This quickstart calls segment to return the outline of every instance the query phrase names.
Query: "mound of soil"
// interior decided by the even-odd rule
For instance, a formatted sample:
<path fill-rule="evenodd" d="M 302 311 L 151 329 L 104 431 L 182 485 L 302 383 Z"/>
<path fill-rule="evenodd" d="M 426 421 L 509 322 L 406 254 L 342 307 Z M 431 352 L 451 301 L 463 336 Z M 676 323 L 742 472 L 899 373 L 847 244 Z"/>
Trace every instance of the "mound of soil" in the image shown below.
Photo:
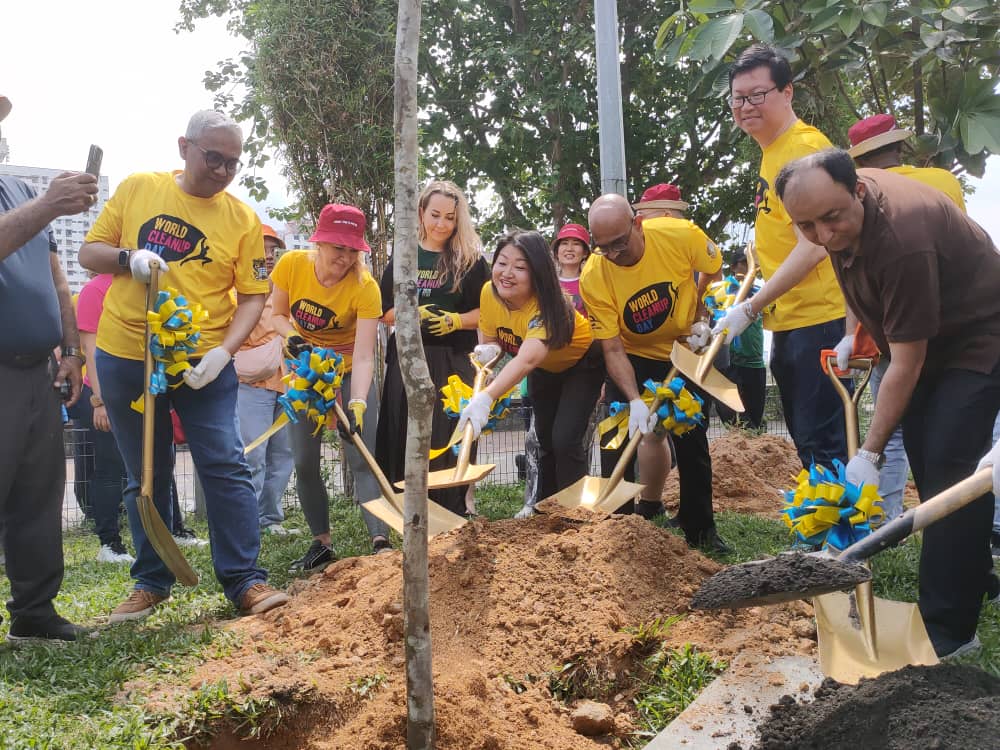
<path fill-rule="evenodd" d="M 670 629 L 668 640 L 677 645 L 688 642 L 721 657 L 748 651 L 767 656 L 813 652 L 815 646 L 810 607 L 804 603 L 737 611 L 688 613 L 687 604 L 702 580 L 721 567 L 688 547 L 683 540 L 635 516 L 613 516 L 586 523 L 542 514 L 523 521 L 474 522 L 430 542 L 431 613 L 438 748 L 459 750 L 582 749 L 608 746 L 609 739 L 579 736 L 571 727 L 570 706 L 553 697 L 553 693 L 608 702 L 615 713 L 615 733 L 630 732 L 634 680 L 645 646 L 624 629 L 674 614 L 688 614 Z M 239 743 L 240 748 L 320 748 L 392 750 L 405 746 L 405 693 L 401 553 L 342 560 L 313 578 L 297 583 L 290 604 L 264 615 L 235 621 L 230 627 L 242 638 L 233 652 L 199 666 L 187 689 L 226 680 L 232 695 L 275 701 L 285 718 L 265 741 Z M 186 691 L 136 683 L 129 686 L 137 694 L 153 695 L 149 711 L 177 712 L 187 696 Z M 233 747 L 220 738 L 209 747 Z"/>
<path fill-rule="evenodd" d="M 863 747 L 896 750 L 961 748 L 965 750 L 996 748 L 1000 738 L 1000 680 L 975 667 L 952 665 L 941 665 L 932 667 L 909 667 L 849 686 L 826 680 L 816 692 L 813 702 L 799 703 L 790 696 L 783 696 L 780 703 L 771 708 L 771 715 L 760 728 L 758 750 L 858 750 Z"/>
<path fill-rule="evenodd" d="M 767 434 L 757 436 L 733 430 L 709 443 L 713 467 L 713 502 L 715 511 L 731 511 L 777 518 L 783 506 L 782 492 L 793 487 L 795 479 L 802 467 L 792 442 L 783 438 Z M 679 492 L 678 475 L 676 469 L 668 477 L 663 494 L 664 503 L 671 512 L 676 512 Z"/>

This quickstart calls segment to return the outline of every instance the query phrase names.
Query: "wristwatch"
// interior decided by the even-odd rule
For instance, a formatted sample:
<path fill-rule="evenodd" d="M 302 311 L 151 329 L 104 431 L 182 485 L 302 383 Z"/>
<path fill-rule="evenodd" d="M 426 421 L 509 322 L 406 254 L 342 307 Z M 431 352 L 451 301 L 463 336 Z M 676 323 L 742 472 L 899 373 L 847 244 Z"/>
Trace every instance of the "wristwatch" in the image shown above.
<path fill-rule="evenodd" d="M 104 402 L 100 396 L 93 394 L 90 397 L 90 403 L 92 408 L 96 408 L 104 406 Z"/>
<path fill-rule="evenodd" d="M 86 359 L 84 354 L 80 348 L 75 346 L 66 346 L 61 349 L 63 357 L 77 357 L 82 363 L 86 363 Z"/>
<path fill-rule="evenodd" d="M 118 266 L 123 269 L 129 269 L 130 267 L 129 260 L 130 262 L 130 256 L 132 251 L 128 249 L 120 249 L 118 256 Z"/>
<path fill-rule="evenodd" d="M 877 469 L 881 469 L 885 461 L 885 457 L 883 453 L 878 453 L 864 449 L 859 449 L 856 455 L 874 465 Z"/>

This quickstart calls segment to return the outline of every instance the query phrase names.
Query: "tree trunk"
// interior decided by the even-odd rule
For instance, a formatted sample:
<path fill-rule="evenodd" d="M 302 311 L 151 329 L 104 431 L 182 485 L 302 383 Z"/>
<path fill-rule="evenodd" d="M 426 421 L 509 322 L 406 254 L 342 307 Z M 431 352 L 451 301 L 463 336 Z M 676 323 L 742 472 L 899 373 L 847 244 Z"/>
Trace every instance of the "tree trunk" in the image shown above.
<path fill-rule="evenodd" d="M 401 372 L 408 400 L 404 511 L 403 566 L 403 589 L 407 698 L 407 750 L 431 750 L 435 745 L 435 738 L 427 551 L 427 475 L 432 413 L 435 397 L 422 347 L 417 304 L 417 68 L 421 7 L 420 0 L 399 0 L 395 60 L 395 99 L 394 132 L 395 151 L 394 264 L 394 304 L 396 312 L 396 336 Z"/>

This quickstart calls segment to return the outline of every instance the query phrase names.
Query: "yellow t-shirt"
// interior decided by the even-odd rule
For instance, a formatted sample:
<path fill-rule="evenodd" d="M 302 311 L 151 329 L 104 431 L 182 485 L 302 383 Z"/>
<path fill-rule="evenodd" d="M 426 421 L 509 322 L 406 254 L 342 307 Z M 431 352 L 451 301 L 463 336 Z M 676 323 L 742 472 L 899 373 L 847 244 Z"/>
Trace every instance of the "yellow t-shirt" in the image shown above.
<path fill-rule="evenodd" d="M 86 242 L 100 242 L 124 249 L 147 249 L 156 252 L 167 262 L 169 271 L 161 277 L 160 288 L 173 287 L 191 303 L 199 303 L 209 314 L 201 326 L 201 337 L 194 358 L 221 344 L 236 307 L 230 290 L 250 295 L 269 293 L 260 220 L 251 208 L 224 191 L 208 199 L 187 194 L 176 184 L 175 173 L 135 173 L 122 182 L 87 235 Z M 146 285 L 133 279 L 129 274 L 116 275 L 107 293 L 97 332 L 97 346 L 111 355 L 139 361 L 144 355 Z"/>
<path fill-rule="evenodd" d="M 967 212 L 962 191 L 961 184 L 953 174 L 943 169 L 930 167 L 920 168 L 908 165 L 902 165 L 895 167 L 891 167 L 886 171 L 891 171 L 921 182 L 937 189 L 946 194 L 963 212 Z"/>
<path fill-rule="evenodd" d="M 271 274 L 273 284 L 288 294 L 290 316 L 294 329 L 310 344 L 331 348 L 345 357 L 345 372 L 350 371 L 357 319 L 380 319 L 382 312 L 379 285 L 367 270 L 363 269 L 360 275 L 350 269 L 343 279 L 331 287 L 324 287 L 315 276 L 315 250 L 289 251 L 281 256 Z"/>
<path fill-rule="evenodd" d="M 777 176 L 783 166 L 796 159 L 833 146 L 818 129 L 797 120 L 788 130 L 763 150 L 755 201 L 756 212 L 755 239 L 757 255 L 765 281 L 770 278 L 796 245 L 798 241 L 790 218 L 773 188 Z M 829 258 L 824 258 L 801 282 L 776 300 L 773 311 L 764 315 L 764 327 L 773 331 L 785 331 L 822 323 L 845 317 L 845 303 Z"/>
<path fill-rule="evenodd" d="M 483 285 L 480 296 L 480 317 L 479 328 L 484 336 L 496 339 L 502 350 L 512 355 L 516 355 L 524 341 L 530 339 L 546 339 L 548 335 L 535 297 L 519 310 L 511 310 L 493 294 L 492 284 L 488 281 Z M 587 351 L 593 341 L 589 321 L 574 309 L 574 332 L 569 345 L 558 349 L 549 349 L 548 354 L 538 367 L 549 372 L 557 373 L 567 370 L 579 361 Z"/>
<path fill-rule="evenodd" d="M 580 290 L 590 319 L 594 337 L 600 341 L 620 335 L 627 353 L 653 359 L 668 360 L 675 339 L 689 334 L 697 308 L 697 286 L 693 272 L 713 274 L 720 269 L 722 261 L 719 249 L 695 223 L 670 216 L 644 220 L 642 224 L 646 250 L 637 264 L 628 267 L 615 265 L 602 256 L 591 255 L 581 273 Z"/>

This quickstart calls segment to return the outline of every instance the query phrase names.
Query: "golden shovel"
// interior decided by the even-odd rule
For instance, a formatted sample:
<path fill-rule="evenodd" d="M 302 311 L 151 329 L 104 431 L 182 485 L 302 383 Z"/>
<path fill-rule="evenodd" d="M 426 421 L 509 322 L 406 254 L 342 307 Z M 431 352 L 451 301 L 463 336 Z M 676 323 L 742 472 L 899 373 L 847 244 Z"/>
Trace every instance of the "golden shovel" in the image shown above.
<path fill-rule="evenodd" d="M 350 423 L 339 403 L 335 401 L 334 407 L 337 418 L 346 428 L 352 442 L 370 469 L 382 492 L 381 496 L 362 503 L 363 507 L 400 534 L 404 533 L 403 503 L 405 498 L 402 493 L 396 492 L 368 449 L 360 435 L 350 432 Z M 427 514 L 428 535 L 433 536 L 459 527 L 467 523 L 467 519 L 448 510 L 428 499 L 427 504 L 428 509 Z"/>
<path fill-rule="evenodd" d="M 151 391 L 151 378 L 154 367 L 150 339 L 149 313 L 153 311 L 158 294 L 158 267 L 152 265 L 147 289 L 146 308 L 142 442 L 142 461 L 140 491 L 137 501 L 137 509 L 141 523 L 149 541 L 157 554 L 178 581 L 187 586 L 196 586 L 199 579 L 197 574 L 190 566 L 159 514 L 153 501 L 154 465 L 153 457 L 154 451 L 155 398 Z"/>
<path fill-rule="evenodd" d="M 871 580 L 857 584 L 852 593 L 836 592 L 812 597 L 816 618 L 820 665 L 824 674 L 842 683 L 856 684 L 861 677 L 872 677 L 910 665 L 931 665 L 939 663 L 916 604 L 887 600 L 874 597 Z M 864 372 L 852 395 L 837 375 L 835 354 L 826 350 L 822 354 L 826 361 L 825 370 L 843 402 L 849 459 L 857 453 L 860 440 L 857 405 L 871 375 L 873 360 L 869 358 L 852 358 L 847 367 Z"/>

